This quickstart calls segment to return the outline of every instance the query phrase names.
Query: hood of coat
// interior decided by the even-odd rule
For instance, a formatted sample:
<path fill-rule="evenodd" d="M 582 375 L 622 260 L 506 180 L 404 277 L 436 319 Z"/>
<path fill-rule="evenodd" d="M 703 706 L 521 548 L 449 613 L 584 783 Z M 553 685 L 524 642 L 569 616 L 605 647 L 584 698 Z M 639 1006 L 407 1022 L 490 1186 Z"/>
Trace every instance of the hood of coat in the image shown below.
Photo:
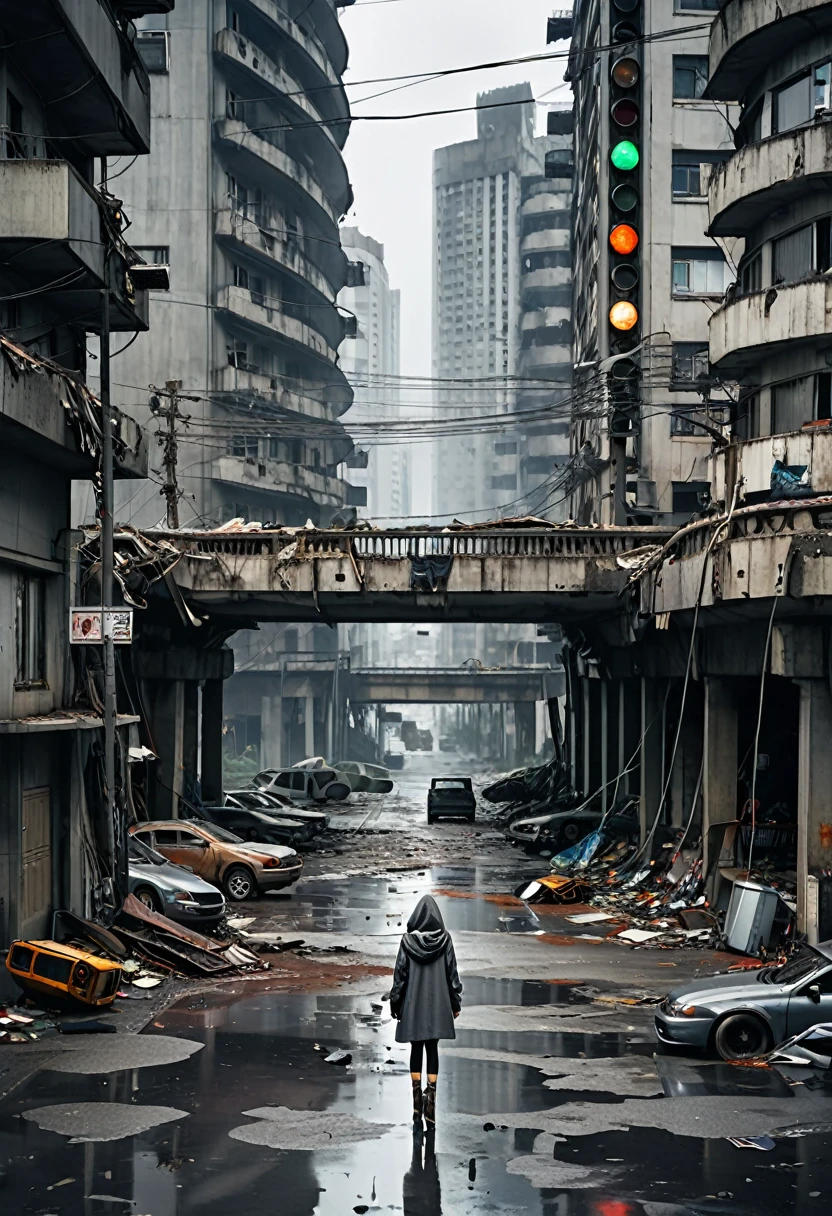
<path fill-rule="evenodd" d="M 433 897 L 428 895 L 422 897 L 408 920 L 407 931 L 402 940 L 405 951 L 415 962 L 425 964 L 433 961 L 444 953 L 450 939 L 440 911 Z"/>

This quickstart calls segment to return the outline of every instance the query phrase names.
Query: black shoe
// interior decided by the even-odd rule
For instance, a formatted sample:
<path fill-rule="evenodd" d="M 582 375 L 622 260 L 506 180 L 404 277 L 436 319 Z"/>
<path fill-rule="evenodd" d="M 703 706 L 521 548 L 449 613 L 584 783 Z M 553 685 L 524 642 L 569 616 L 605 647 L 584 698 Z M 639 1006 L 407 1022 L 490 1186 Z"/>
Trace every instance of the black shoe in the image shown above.
<path fill-rule="evenodd" d="M 421 1121 L 423 1113 L 423 1102 L 421 1088 L 421 1081 L 412 1080 L 413 1100 L 413 1121 Z"/>
<path fill-rule="evenodd" d="M 424 1117 L 428 1125 L 435 1125 L 436 1099 L 436 1084 L 428 1082 L 427 1087 L 424 1092 Z"/>

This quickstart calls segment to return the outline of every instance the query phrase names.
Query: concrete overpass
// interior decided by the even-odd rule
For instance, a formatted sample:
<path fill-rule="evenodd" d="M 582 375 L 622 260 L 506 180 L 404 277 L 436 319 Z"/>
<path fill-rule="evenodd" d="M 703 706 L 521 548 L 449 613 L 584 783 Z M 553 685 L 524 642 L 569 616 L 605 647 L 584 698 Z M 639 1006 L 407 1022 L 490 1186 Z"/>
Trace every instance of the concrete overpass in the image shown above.
<path fill-rule="evenodd" d="M 576 623 L 621 615 L 624 609 L 620 595 L 628 575 L 620 562 L 635 550 L 663 543 L 673 530 L 650 528 L 609 528 L 564 526 L 516 527 L 477 527 L 389 530 L 262 530 L 246 533 L 153 531 L 147 537 L 181 552 L 171 575 L 193 611 L 205 610 L 214 619 L 299 622 L 421 622 L 452 621 Z"/>
<path fill-rule="evenodd" d="M 382 668 L 354 669 L 349 674 L 348 685 L 350 700 L 353 704 L 368 704 L 509 703 L 536 702 L 563 695 L 565 691 L 565 676 L 562 670 L 539 667 L 493 669 L 456 668 L 431 669 Z"/>

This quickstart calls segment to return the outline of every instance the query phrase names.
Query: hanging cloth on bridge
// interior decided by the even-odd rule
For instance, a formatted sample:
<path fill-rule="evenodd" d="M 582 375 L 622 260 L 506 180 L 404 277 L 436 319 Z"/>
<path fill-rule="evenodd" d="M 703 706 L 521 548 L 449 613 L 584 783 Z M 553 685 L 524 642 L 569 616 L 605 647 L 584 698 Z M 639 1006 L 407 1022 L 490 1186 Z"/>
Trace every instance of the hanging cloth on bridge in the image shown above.
<path fill-rule="evenodd" d="M 453 554 L 442 555 L 436 554 L 420 557 L 411 557 L 410 589 L 419 592 L 435 592 L 446 589 L 453 562 Z"/>

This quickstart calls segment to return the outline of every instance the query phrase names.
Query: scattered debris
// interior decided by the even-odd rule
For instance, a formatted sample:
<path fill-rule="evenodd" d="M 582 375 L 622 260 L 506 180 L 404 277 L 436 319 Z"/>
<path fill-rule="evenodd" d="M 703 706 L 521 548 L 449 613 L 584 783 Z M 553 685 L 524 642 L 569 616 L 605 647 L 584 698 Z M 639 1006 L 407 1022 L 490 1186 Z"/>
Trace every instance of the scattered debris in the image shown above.
<path fill-rule="evenodd" d="M 331 1053 L 324 1058 L 324 1062 L 331 1064 L 339 1065 L 345 1067 L 352 1062 L 352 1053 L 340 1050 Z"/>
<path fill-rule="evenodd" d="M 772 1151 L 775 1147 L 775 1141 L 770 1136 L 764 1135 L 753 1137 L 728 1137 L 728 1141 L 736 1147 L 743 1149 L 755 1149 L 761 1151 Z"/>

